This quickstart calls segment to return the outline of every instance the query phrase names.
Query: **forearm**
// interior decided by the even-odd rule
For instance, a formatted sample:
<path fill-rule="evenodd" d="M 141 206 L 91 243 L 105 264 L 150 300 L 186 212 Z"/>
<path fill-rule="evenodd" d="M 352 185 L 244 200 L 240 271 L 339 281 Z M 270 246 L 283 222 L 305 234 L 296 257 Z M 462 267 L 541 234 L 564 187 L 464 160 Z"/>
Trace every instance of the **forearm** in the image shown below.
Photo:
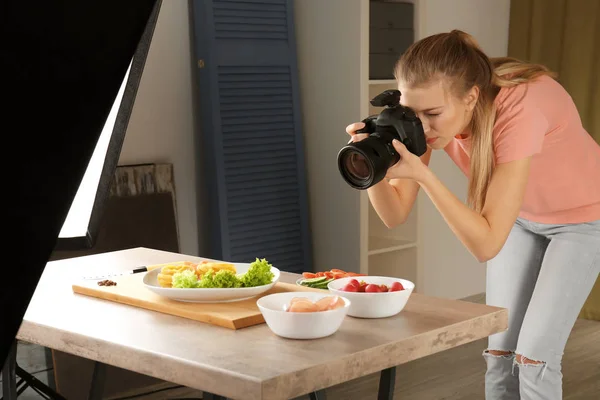
<path fill-rule="evenodd" d="M 380 218 L 388 228 L 390 228 L 402 223 L 405 221 L 408 213 L 404 205 L 396 188 L 385 179 L 377 184 L 367 189 L 370 201 Z"/>
<path fill-rule="evenodd" d="M 498 251 L 492 228 L 486 219 L 481 215 L 471 209 L 461 201 L 448 189 L 443 184 L 435 175 L 431 170 L 427 169 L 419 181 L 420 186 L 427 194 L 454 233 L 464 245 L 471 253 L 475 257 L 481 262 L 485 262 L 494 256 Z"/>

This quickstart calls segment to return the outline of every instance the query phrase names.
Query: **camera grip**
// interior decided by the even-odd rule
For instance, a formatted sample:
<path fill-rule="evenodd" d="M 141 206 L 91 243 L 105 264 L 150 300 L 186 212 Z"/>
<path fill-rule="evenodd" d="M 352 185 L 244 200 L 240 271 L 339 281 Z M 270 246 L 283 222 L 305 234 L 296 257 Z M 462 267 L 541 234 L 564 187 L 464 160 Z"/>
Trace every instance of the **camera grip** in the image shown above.
<path fill-rule="evenodd" d="M 376 120 L 378 116 L 379 115 L 374 115 L 366 118 L 361 121 L 365 124 L 365 127 L 354 132 L 357 134 L 362 133 L 373 134 L 376 130 Z"/>

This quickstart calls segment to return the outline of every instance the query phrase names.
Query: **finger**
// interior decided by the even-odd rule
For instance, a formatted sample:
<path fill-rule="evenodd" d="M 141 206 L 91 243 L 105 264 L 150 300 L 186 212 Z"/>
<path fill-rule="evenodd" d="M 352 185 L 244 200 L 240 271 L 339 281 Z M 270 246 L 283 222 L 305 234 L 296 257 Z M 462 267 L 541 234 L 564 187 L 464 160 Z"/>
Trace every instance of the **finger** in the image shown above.
<path fill-rule="evenodd" d="M 365 124 L 362 122 L 358 122 L 348 125 L 346 128 L 346 132 L 351 135 L 354 135 L 356 130 L 357 130 L 361 129 L 365 127 Z"/>
<path fill-rule="evenodd" d="M 396 139 L 394 139 L 392 143 L 397 152 L 401 155 L 401 156 L 406 154 L 408 151 L 408 150 L 404 144 L 398 140 Z"/>
<path fill-rule="evenodd" d="M 361 141 L 361 140 L 365 139 L 370 135 L 361 133 L 362 134 L 351 134 L 351 137 L 348 143 L 357 142 Z"/>

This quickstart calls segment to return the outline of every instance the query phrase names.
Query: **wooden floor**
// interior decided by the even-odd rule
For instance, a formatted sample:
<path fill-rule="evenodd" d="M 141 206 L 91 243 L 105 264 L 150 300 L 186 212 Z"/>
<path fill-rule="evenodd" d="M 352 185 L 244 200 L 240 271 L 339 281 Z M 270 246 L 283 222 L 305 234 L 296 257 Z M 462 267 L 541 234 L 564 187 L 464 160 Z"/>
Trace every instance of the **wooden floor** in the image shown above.
<path fill-rule="evenodd" d="M 395 399 L 426 400 L 469 400 L 484 399 L 484 379 L 485 363 L 481 355 L 487 344 L 487 340 L 481 340 L 397 367 Z M 600 400 L 600 321 L 578 320 L 568 342 L 563 361 L 563 374 L 564 400 Z M 378 375 L 372 375 L 330 388 L 326 392 L 328 400 L 373 400 L 377 399 Z M 201 392 L 184 388 L 177 388 L 134 398 L 143 400 L 201 398 Z M 159 386 L 152 389 L 162 389 L 169 386 Z M 309 396 L 304 396 L 301 400 L 307 400 Z"/>

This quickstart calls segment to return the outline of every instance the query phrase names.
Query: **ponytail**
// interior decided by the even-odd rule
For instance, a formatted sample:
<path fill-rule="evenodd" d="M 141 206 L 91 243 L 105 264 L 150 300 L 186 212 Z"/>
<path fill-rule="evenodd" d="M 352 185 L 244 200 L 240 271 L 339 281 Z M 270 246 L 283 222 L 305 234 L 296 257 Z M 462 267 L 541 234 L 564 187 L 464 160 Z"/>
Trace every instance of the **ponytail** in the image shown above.
<path fill-rule="evenodd" d="M 546 75 L 556 79 L 558 75 L 543 65 L 532 63 L 528 63 L 512 57 L 499 57 L 490 59 L 494 68 L 494 85 L 501 87 L 513 87 L 519 84 L 528 82 L 537 78 L 543 75 Z"/>

